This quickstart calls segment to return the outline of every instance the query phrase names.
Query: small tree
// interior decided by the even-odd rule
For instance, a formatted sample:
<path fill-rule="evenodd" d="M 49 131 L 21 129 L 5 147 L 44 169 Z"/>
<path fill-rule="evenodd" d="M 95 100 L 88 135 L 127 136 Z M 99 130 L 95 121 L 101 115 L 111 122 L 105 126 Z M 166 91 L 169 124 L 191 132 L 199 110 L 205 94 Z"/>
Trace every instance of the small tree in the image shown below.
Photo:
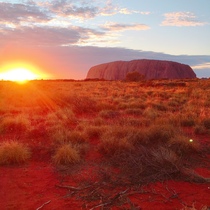
<path fill-rule="evenodd" d="M 145 75 L 143 75 L 136 71 L 132 71 L 134 72 L 128 72 L 126 75 L 126 79 L 124 80 L 129 81 L 131 81 L 136 82 L 141 81 L 145 79 Z"/>

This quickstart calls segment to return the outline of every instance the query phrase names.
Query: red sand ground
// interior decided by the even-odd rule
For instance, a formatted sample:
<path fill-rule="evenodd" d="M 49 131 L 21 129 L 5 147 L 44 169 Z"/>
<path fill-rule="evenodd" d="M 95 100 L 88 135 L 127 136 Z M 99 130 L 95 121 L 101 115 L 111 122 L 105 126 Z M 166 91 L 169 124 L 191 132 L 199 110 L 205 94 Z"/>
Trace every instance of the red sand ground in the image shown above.
<path fill-rule="evenodd" d="M 74 198 L 66 196 L 69 192 L 68 189 L 57 187 L 62 184 L 76 186 L 78 184 L 70 177 L 56 171 L 53 165 L 50 164 L 47 155 L 39 156 L 43 152 L 39 151 L 33 157 L 31 162 L 24 166 L 10 166 L 0 167 L 0 210 L 37 210 L 41 209 L 46 210 L 53 210 L 82 209 L 82 204 L 81 200 L 77 200 Z M 136 205 L 134 209 L 153 210 L 160 210 L 191 209 L 206 210 L 210 208 L 210 183 L 201 184 L 175 181 L 167 181 L 163 183 L 155 183 L 143 188 L 149 193 L 141 194 L 136 193 L 129 195 L 130 200 Z M 210 171 L 199 167 L 196 171 L 205 177 L 210 177 Z M 99 158 L 98 153 L 92 153 L 88 158 L 93 160 Z M 107 207 L 106 209 L 127 209 L 124 207 Z M 85 209 L 89 209 L 92 207 L 88 207 Z"/>
<path fill-rule="evenodd" d="M 56 187 L 60 182 L 61 177 L 55 172 L 53 167 L 42 162 L 33 162 L 24 167 L 1 167 L 0 180 L 0 202 L 2 210 L 32 210 L 42 206 L 44 203 L 49 202 L 48 204 L 44 205 L 42 209 L 49 210 L 77 209 L 81 209 L 82 202 L 65 196 L 68 190 Z M 197 209 L 201 209 L 207 206 L 210 206 L 210 184 L 199 184 L 183 182 L 167 181 L 168 182 L 152 184 L 144 189 L 151 192 L 151 188 L 154 193 L 151 193 L 143 195 L 136 194 L 129 197 L 140 209 L 150 210 L 151 209 L 191 209 L 193 206 Z M 198 172 L 204 176 L 210 177 L 210 172 L 203 169 L 199 169 Z M 119 207 L 110 209 L 120 209 Z"/>

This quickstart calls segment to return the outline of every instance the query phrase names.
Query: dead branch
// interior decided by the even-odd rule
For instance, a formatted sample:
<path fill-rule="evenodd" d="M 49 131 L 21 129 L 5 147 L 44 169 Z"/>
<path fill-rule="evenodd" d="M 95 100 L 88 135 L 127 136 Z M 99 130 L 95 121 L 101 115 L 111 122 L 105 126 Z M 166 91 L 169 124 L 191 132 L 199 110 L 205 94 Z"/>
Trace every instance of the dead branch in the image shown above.
<path fill-rule="evenodd" d="M 46 202 L 36 209 L 36 210 L 40 210 L 42 208 L 46 205 L 50 203 L 52 201 L 50 200 Z"/>
<path fill-rule="evenodd" d="M 194 170 L 185 168 L 181 171 L 184 176 L 186 176 L 186 178 L 190 181 L 196 182 L 199 183 L 210 183 L 210 178 L 206 178 L 196 173 Z"/>
<path fill-rule="evenodd" d="M 91 187 L 93 186 L 80 187 L 66 186 L 59 185 L 55 185 L 56 187 L 63 188 L 74 191 L 79 191 L 90 188 Z"/>
<path fill-rule="evenodd" d="M 112 198 L 108 201 L 104 203 L 99 204 L 91 208 L 90 210 L 93 210 L 99 207 L 104 207 L 111 204 L 115 201 L 120 197 L 123 195 L 125 195 L 128 191 L 130 189 L 127 189 L 123 191 L 118 193 Z"/>

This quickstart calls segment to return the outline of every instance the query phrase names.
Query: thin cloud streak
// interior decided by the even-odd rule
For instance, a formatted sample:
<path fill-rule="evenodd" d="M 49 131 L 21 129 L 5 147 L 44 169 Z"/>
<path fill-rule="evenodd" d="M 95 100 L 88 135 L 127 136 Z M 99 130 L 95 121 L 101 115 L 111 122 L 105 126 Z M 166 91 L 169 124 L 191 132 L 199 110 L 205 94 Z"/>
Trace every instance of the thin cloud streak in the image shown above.
<path fill-rule="evenodd" d="M 206 69 L 210 69 L 210 62 L 204 62 L 206 63 L 202 63 L 191 67 L 195 70 L 201 70 Z"/>
<path fill-rule="evenodd" d="M 161 24 L 161 26 L 180 26 L 178 27 L 185 26 L 202 26 L 208 24 L 205 22 L 198 21 L 196 17 L 193 13 L 189 12 L 171 12 L 173 13 L 168 13 L 164 14 L 165 19 Z"/>
<path fill-rule="evenodd" d="M 126 24 L 118 23 L 114 23 L 110 22 L 112 23 L 107 23 L 103 26 L 100 28 L 104 30 L 114 31 L 118 31 L 133 30 L 146 30 L 150 29 L 150 27 L 144 24 Z"/>

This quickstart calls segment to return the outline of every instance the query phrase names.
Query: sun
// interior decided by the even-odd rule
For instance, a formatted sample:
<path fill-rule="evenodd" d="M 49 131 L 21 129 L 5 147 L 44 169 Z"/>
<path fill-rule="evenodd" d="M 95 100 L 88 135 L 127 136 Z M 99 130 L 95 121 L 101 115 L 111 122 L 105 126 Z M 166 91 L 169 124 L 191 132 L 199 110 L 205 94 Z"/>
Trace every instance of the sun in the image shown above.
<path fill-rule="evenodd" d="M 29 80 L 33 80 L 37 78 L 37 75 L 36 75 L 29 70 L 24 68 L 16 68 L 9 70 L 1 75 L 2 79 L 5 80 L 21 82 L 24 82 Z"/>
<path fill-rule="evenodd" d="M 13 65 L 8 65 L 1 69 L 0 74 L 0 80 L 13 81 L 21 83 L 24 83 L 31 80 L 39 79 L 41 75 L 36 67 L 32 65 L 26 64 L 11 64 Z"/>

